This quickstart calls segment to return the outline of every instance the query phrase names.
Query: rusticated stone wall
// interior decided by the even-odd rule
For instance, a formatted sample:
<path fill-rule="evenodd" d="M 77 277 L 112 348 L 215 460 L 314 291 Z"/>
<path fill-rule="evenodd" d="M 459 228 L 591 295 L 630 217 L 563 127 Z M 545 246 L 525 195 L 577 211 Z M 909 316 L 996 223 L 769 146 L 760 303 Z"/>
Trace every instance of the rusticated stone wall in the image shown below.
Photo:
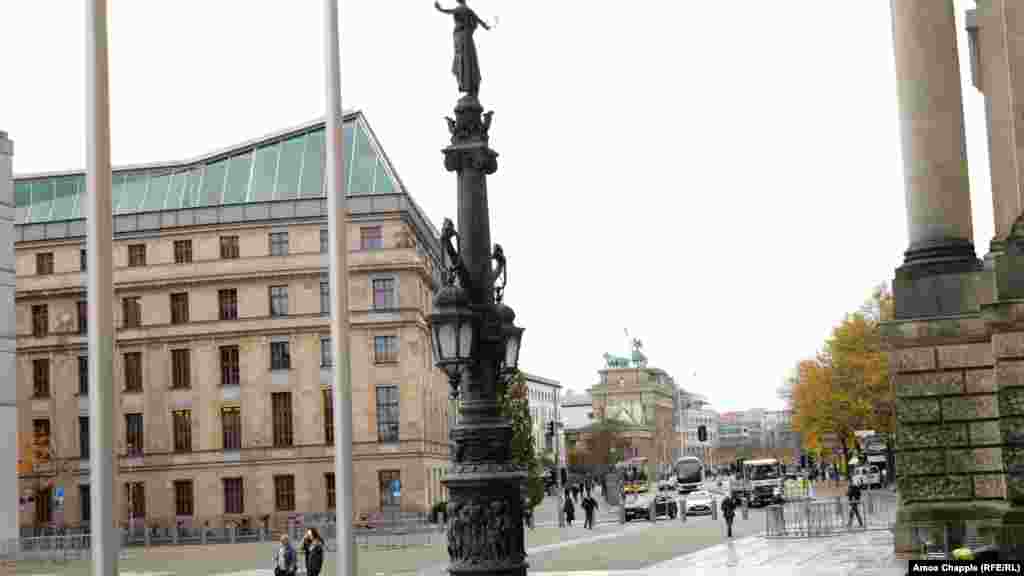
<path fill-rule="evenodd" d="M 978 315 L 951 318 L 893 323 L 887 327 L 887 340 L 892 347 L 891 362 L 896 399 L 897 428 L 896 465 L 900 491 L 904 504 L 1003 500 L 1005 492 L 999 400 L 993 347 L 985 321 Z"/>

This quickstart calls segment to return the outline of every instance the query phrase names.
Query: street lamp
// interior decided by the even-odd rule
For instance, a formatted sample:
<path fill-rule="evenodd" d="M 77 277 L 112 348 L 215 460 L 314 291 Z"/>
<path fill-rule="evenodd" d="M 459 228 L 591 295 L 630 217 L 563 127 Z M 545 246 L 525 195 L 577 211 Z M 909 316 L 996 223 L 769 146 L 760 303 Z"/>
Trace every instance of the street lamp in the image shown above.
<path fill-rule="evenodd" d="M 437 10 L 455 17 L 455 64 L 452 68 L 462 94 L 454 109 L 454 118 L 447 118 L 451 144 L 443 149 L 445 169 L 457 175 L 458 233 L 452 220 L 444 219 L 440 236 L 443 259 L 443 286 L 436 297 L 430 321 L 435 365 L 443 369 L 449 378 L 452 397 L 459 400 L 461 416 L 449 435 L 456 445 L 443 483 L 448 490 L 448 531 L 449 573 L 453 575 L 485 574 L 526 575 L 524 522 L 526 470 L 512 461 L 512 423 L 501 414 L 500 394 L 517 371 L 523 329 L 514 325 L 515 313 L 501 301 L 507 279 L 505 255 L 500 245 L 491 243 L 486 178 L 497 170 L 497 153 L 489 147 L 489 133 L 493 112 L 485 112 L 479 101 L 480 72 L 473 37 L 474 28 L 465 22 L 482 22 L 462 0 L 455 8 L 447 9 L 435 3 Z"/>

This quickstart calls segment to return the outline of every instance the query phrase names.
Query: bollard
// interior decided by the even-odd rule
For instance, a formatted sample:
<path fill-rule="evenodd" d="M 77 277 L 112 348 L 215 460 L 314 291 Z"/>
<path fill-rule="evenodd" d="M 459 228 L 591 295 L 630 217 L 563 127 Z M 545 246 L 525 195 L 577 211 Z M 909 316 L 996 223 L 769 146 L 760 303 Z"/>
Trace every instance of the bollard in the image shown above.
<path fill-rule="evenodd" d="M 678 513 L 681 519 L 682 524 L 687 522 L 687 516 L 686 499 L 684 496 L 678 504 Z"/>
<path fill-rule="evenodd" d="M 145 547 L 149 548 L 151 545 L 151 534 L 149 529 L 144 527 L 143 531 L 144 533 L 144 543 Z"/>
<path fill-rule="evenodd" d="M 745 499 L 743 503 L 742 510 L 742 520 L 749 520 L 749 499 Z"/>
<path fill-rule="evenodd" d="M 653 523 L 657 521 L 657 516 L 656 511 L 657 513 L 656 503 L 655 499 L 652 499 L 649 510 L 650 520 Z"/>
<path fill-rule="evenodd" d="M 237 530 L 235 526 L 231 526 L 229 529 L 229 542 L 233 544 L 236 543 Z M 297 539 L 293 539 L 293 541 L 298 541 Z"/>
<path fill-rule="evenodd" d="M 624 501 L 619 507 L 619 518 L 620 524 L 626 524 L 626 506 Z"/>
<path fill-rule="evenodd" d="M 712 497 L 711 504 L 711 520 L 717 520 L 718 514 L 718 501 L 716 497 Z"/>
<path fill-rule="evenodd" d="M 206 527 L 202 527 L 201 530 L 201 544 L 206 546 L 207 542 L 207 531 Z"/>
<path fill-rule="evenodd" d="M 173 544 L 176 545 L 179 543 L 179 529 L 177 525 L 175 525 L 172 534 Z"/>

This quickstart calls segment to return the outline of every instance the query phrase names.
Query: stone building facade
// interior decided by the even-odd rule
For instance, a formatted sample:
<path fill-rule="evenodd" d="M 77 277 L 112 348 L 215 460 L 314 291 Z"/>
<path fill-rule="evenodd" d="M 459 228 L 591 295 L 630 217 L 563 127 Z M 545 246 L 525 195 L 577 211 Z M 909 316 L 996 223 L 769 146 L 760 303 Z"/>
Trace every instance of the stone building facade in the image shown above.
<path fill-rule="evenodd" d="M 116 339 L 114 373 L 116 471 L 114 501 L 121 520 L 154 525 L 235 522 L 281 526 L 290 515 L 334 508 L 333 441 L 326 204 L 322 181 L 323 121 L 317 121 L 188 162 L 114 169 L 114 265 Z M 382 511 L 422 512 L 444 498 L 441 480 L 448 461 L 449 402 L 446 378 L 432 366 L 428 321 L 440 255 L 436 231 L 403 187 L 361 113 L 347 113 L 345 119 L 349 208 L 349 315 L 353 395 L 355 511 L 360 514 Z M 88 391 L 85 291 L 85 245 L 81 172 L 16 177 L 17 432 L 20 446 L 42 435 L 49 436 L 50 455 L 19 476 L 20 492 L 36 496 L 18 517 L 21 526 L 88 522 Z"/>
<path fill-rule="evenodd" d="M 652 472 L 669 471 L 674 462 L 672 457 L 679 444 L 675 426 L 676 407 L 674 382 L 666 372 L 658 368 L 636 367 L 632 368 L 608 368 L 600 370 L 600 382 L 588 390 L 593 400 L 594 420 L 615 419 L 627 424 L 623 436 L 626 447 L 625 458 L 646 457 Z"/>
<path fill-rule="evenodd" d="M 1017 525 L 1019 529 L 997 532 L 1008 557 L 1020 558 L 1024 503 L 1024 307 L 1020 303 L 1024 293 L 1024 231 L 1020 219 L 1024 212 L 1024 166 L 1019 161 L 1024 123 L 1024 7 L 1014 0 L 986 0 L 967 15 L 974 86 L 985 95 L 995 232 L 983 262 L 975 255 L 966 160 L 954 6 L 952 0 L 904 0 L 893 3 L 894 48 L 899 92 L 909 238 L 904 264 L 895 273 L 896 319 L 884 326 L 896 399 L 896 469 L 901 500 L 896 545 L 902 551 L 920 545 L 921 531 L 950 529 L 954 539 L 997 525 Z"/>

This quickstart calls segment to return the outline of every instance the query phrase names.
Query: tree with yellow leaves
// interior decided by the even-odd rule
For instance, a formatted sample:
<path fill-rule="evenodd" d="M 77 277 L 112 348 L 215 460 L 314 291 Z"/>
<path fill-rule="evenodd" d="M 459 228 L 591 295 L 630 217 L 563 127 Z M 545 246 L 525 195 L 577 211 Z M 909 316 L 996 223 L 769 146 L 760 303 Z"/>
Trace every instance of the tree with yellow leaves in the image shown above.
<path fill-rule="evenodd" d="M 848 462 L 855 431 L 869 429 L 889 434 L 894 430 L 894 400 L 889 380 L 888 357 L 881 347 L 880 323 L 892 318 L 892 295 L 884 285 L 874 289 L 871 299 L 857 312 L 848 315 L 833 331 L 822 352 L 813 359 L 802 361 L 798 368 L 798 376 L 792 393 L 793 426 L 807 438 L 819 439 L 826 434 L 834 434 L 838 440 L 844 462 Z"/>

